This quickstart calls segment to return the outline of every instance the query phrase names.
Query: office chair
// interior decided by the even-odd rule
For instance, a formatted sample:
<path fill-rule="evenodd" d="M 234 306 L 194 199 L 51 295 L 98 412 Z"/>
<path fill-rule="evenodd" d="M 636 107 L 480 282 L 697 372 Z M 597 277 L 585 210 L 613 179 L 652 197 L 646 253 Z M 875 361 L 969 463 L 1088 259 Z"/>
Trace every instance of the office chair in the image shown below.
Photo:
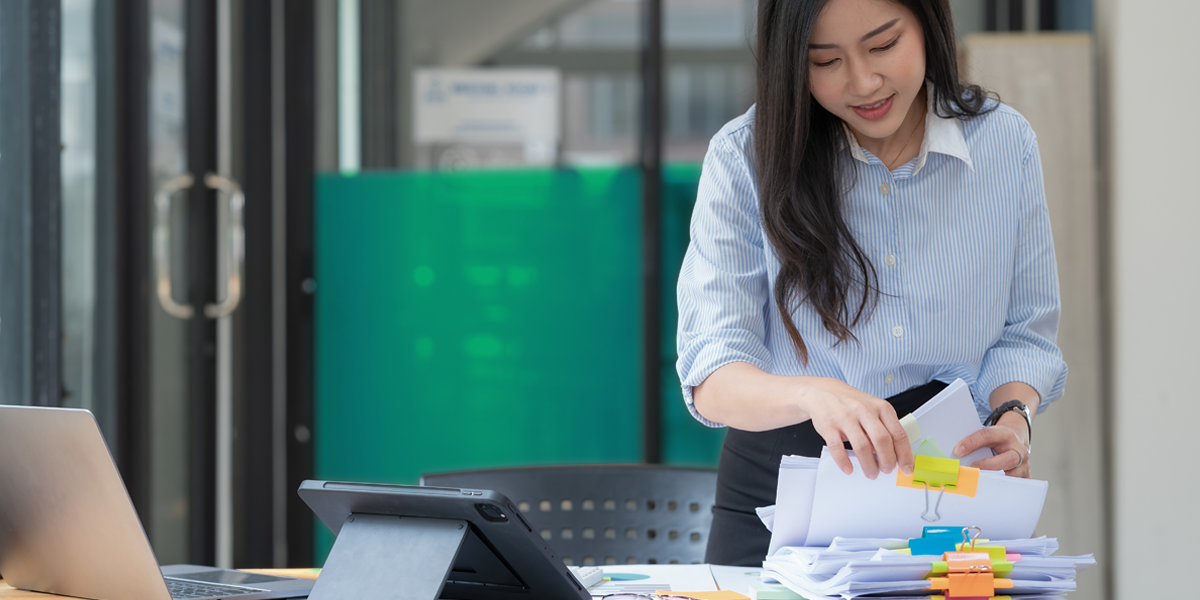
<path fill-rule="evenodd" d="M 715 496 L 716 470 L 663 467 L 649 465 L 565 465 L 477 470 L 423 475 L 421 485 L 495 490 L 508 497 L 533 529 L 539 532 L 566 564 L 586 566 L 612 564 L 702 564 L 704 559 Z"/>

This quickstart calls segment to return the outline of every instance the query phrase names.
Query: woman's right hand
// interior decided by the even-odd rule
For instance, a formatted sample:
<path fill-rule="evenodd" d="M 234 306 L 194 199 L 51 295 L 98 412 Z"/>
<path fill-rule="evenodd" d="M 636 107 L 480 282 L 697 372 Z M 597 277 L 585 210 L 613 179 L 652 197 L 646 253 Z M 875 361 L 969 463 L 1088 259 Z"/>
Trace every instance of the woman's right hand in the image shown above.
<path fill-rule="evenodd" d="M 914 460 L 910 441 L 891 404 L 884 400 L 863 392 L 840 380 L 821 377 L 807 377 L 800 395 L 800 406 L 809 416 L 817 433 L 824 439 L 836 464 L 846 474 L 853 473 L 853 467 L 842 442 L 849 441 L 868 479 L 875 479 L 881 471 L 891 474 L 898 465 L 905 474 L 912 474 Z"/>

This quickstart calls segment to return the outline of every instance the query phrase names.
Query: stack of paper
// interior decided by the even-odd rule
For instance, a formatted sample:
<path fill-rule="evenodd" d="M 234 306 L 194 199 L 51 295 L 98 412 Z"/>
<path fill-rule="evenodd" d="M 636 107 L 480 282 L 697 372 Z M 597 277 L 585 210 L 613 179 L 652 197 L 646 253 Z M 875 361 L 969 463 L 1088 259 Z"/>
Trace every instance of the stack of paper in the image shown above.
<path fill-rule="evenodd" d="M 896 551 L 909 545 L 907 539 L 858 539 L 837 538 L 826 548 L 786 547 L 775 553 L 764 562 L 764 578 L 773 578 L 792 590 L 810 600 L 853 598 L 870 594 L 874 598 L 902 597 L 911 599 L 920 592 L 930 590 L 930 582 L 924 578 L 930 575 L 934 561 L 940 560 L 941 556 L 914 556 Z M 988 541 L 987 546 L 1004 546 L 1009 553 L 1020 555 L 1007 577 L 1013 581 L 1013 587 L 1005 589 L 1001 594 L 1029 600 L 1057 598 L 1075 589 L 1076 573 L 1096 565 L 1093 556 L 1051 556 L 1058 546 L 1056 540 L 1043 538 Z M 921 596 L 942 594 L 932 591 Z"/>
<path fill-rule="evenodd" d="M 1032 538 L 1045 500 L 1047 482 L 1007 476 L 1002 472 L 976 470 L 969 465 L 990 455 L 986 449 L 958 459 L 942 453 L 982 427 L 967 385 L 958 379 L 914 413 L 901 419 L 919 460 L 911 477 L 898 472 L 868 480 L 854 454 L 850 452 L 853 474 L 843 474 L 826 448 L 819 458 L 784 456 L 781 464 L 775 506 L 759 508 L 759 516 L 772 532 L 769 554 L 764 563 L 764 579 L 773 578 L 809 600 L 861 597 L 884 598 L 940 597 L 948 593 L 934 587 L 944 585 L 958 595 L 979 596 L 978 588 L 1028 600 L 1058 598 L 1075 589 L 1075 574 L 1096 564 L 1092 556 L 1052 556 L 1058 548 L 1056 539 Z M 985 553 L 913 555 L 911 551 L 945 547 L 929 540 L 972 529 L 979 529 L 996 555 Z M 919 544 L 911 539 L 922 538 L 928 525 L 930 537 Z"/>

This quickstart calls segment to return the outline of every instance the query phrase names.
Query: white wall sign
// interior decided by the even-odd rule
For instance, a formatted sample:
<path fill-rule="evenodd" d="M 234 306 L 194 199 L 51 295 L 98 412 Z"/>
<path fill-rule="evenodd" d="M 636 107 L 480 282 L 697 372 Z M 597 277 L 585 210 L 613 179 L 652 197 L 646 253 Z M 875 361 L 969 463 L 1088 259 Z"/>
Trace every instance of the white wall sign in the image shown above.
<path fill-rule="evenodd" d="M 560 138 L 560 74 L 555 69 L 418 69 L 414 75 L 414 141 L 419 144 L 467 142 L 557 142 Z"/>

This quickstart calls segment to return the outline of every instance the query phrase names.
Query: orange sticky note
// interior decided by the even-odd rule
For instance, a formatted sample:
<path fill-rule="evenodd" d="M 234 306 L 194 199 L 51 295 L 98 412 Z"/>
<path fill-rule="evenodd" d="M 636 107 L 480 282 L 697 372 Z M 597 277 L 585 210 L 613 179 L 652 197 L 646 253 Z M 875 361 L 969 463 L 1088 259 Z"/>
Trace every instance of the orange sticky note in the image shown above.
<path fill-rule="evenodd" d="M 995 583 L 994 576 L 990 573 L 952 573 L 947 576 L 949 583 L 948 596 L 985 597 L 989 598 L 994 595 Z"/>
<path fill-rule="evenodd" d="M 989 554 L 984 552 L 946 552 L 945 557 L 948 567 L 948 571 L 952 573 L 992 571 L 992 563 Z"/>
<path fill-rule="evenodd" d="M 710 591 L 688 592 L 661 590 L 654 593 L 658 595 L 668 595 L 681 596 L 691 598 L 698 600 L 751 600 L 748 596 L 732 590 Z"/>

